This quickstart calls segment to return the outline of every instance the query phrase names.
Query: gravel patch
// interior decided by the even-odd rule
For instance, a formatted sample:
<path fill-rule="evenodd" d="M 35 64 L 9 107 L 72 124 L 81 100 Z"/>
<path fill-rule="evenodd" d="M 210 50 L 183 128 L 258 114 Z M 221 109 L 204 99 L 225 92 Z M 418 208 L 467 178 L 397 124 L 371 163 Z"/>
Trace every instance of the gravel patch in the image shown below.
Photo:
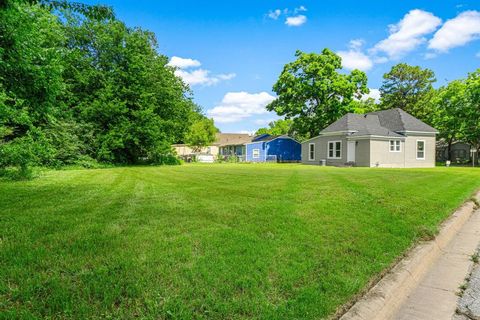
<path fill-rule="evenodd" d="M 480 265 L 477 261 L 474 266 L 472 272 L 466 285 L 466 288 L 458 302 L 457 314 L 451 320 L 480 320 Z M 477 252 L 477 258 L 480 254 L 480 248 Z"/>

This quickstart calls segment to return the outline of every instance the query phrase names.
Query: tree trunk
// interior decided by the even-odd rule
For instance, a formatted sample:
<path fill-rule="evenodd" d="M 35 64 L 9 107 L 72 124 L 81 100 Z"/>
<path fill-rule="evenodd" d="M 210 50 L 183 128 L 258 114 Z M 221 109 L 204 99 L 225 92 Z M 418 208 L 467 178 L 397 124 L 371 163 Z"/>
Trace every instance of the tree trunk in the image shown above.
<path fill-rule="evenodd" d="M 447 160 L 452 161 L 452 148 L 453 138 L 450 138 L 448 142 L 447 149 Z"/>

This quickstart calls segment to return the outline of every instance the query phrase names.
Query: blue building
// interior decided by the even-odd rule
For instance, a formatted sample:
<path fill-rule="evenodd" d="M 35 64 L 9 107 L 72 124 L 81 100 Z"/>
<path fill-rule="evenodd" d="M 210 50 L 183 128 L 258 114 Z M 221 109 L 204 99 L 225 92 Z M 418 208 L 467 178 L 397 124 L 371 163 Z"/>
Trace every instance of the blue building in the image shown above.
<path fill-rule="evenodd" d="M 301 160 L 301 143 L 286 135 L 276 136 L 265 134 L 256 137 L 252 139 L 252 142 L 245 144 L 246 148 L 246 161 L 253 162 L 264 162 L 268 161 L 277 162 L 296 162 Z"/>

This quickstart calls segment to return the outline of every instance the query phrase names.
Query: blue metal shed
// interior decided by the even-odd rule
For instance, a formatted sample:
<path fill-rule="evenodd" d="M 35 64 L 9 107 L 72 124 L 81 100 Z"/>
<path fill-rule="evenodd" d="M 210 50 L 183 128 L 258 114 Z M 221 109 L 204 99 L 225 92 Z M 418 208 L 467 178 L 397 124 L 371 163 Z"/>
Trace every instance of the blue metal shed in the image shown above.
<path fill-rule="evenodd" d="M 277 162 L 295 162 L 301 160 L 301 143 L 286 135 L 277 136 L 265 135 L 253 138 L 251 143 L 246 143 L 246 161 L 253 162 L 264 162 L 268 161 Z"/>

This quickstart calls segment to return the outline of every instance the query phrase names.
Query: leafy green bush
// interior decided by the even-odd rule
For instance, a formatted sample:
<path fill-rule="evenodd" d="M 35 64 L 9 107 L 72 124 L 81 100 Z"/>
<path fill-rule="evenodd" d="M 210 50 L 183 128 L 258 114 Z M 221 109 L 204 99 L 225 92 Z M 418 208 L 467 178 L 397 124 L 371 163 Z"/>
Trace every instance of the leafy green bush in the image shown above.
<path fill-rule="evenodd" d="M 91 156 L 80 156 L 75 162 L 75 164 L 87 169 L 94 169 L 103 167 L 105 166 L 101 164 L 96 160 L 90 157 Z"/>

